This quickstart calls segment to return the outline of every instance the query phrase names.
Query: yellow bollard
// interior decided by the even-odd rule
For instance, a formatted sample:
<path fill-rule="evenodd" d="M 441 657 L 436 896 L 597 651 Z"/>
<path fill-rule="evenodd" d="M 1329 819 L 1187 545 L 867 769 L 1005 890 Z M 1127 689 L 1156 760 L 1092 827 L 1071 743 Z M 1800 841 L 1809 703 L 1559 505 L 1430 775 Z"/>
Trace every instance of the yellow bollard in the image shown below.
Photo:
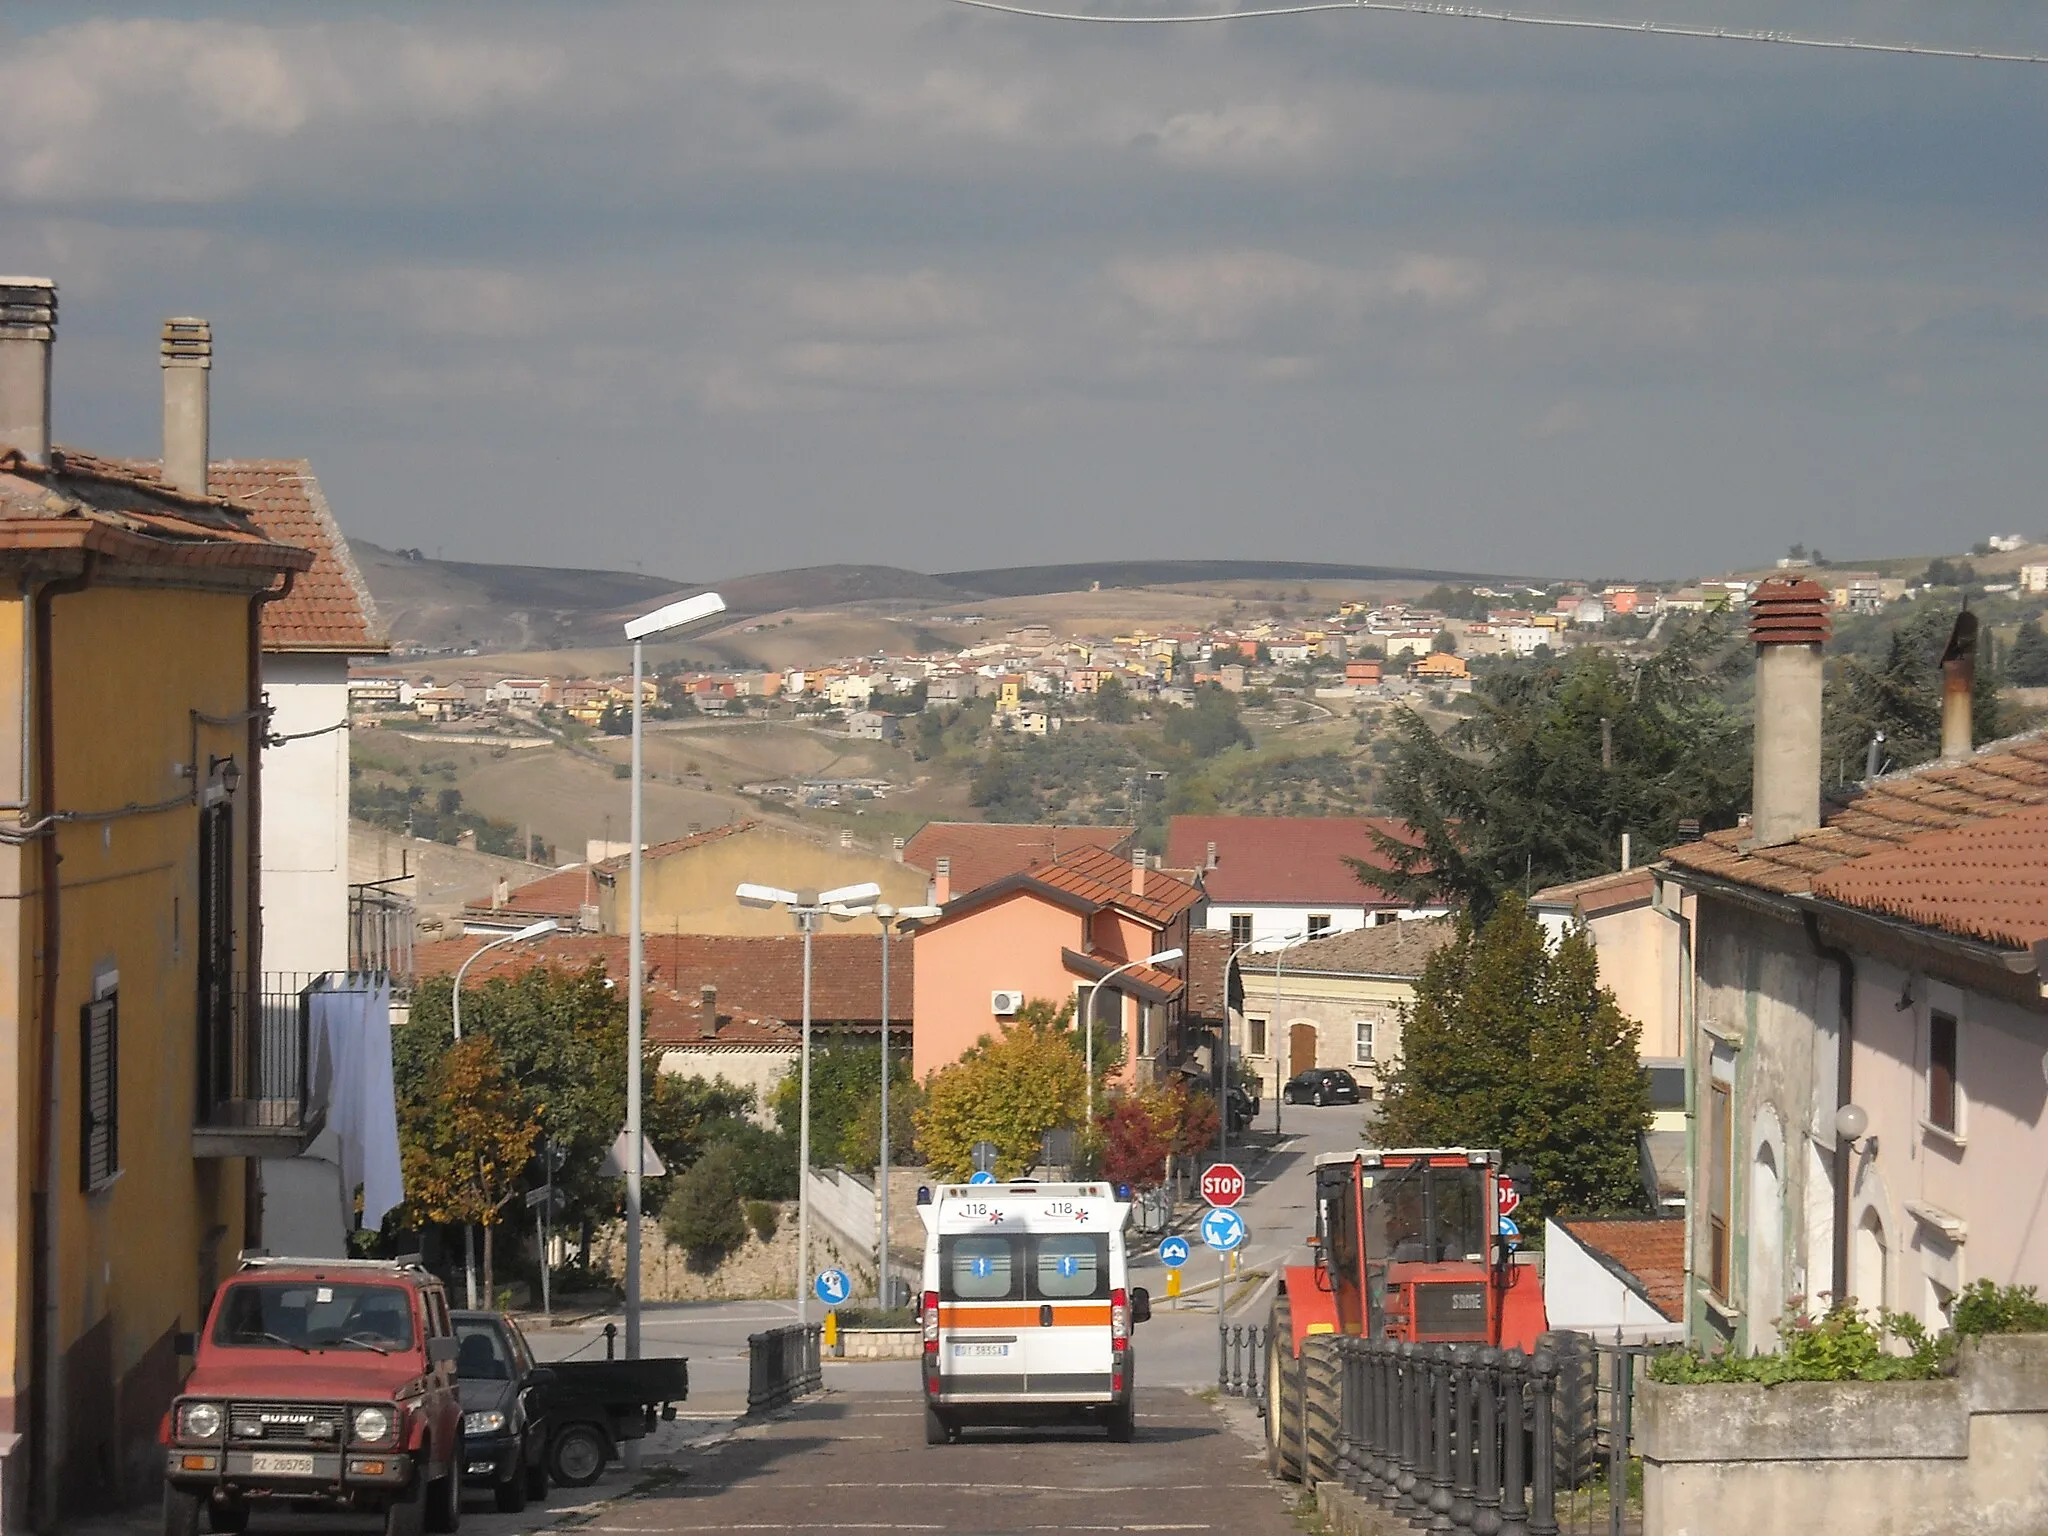
<path fill-rule="evenodd" d="M 1166 1281 L 1166 1296 L 1170 1299 L 1178 1299 L 1181 1294 L 1181 1274 L 1178 1268 L 1168 1270 Z"/>
<path fill-rule="evenodd" d="M 828 1311 L 823 1319 L 821 1340 L 823 1349 L 836 1355 L 838 1348 L 838 1326 L 836 1312 Z"/>

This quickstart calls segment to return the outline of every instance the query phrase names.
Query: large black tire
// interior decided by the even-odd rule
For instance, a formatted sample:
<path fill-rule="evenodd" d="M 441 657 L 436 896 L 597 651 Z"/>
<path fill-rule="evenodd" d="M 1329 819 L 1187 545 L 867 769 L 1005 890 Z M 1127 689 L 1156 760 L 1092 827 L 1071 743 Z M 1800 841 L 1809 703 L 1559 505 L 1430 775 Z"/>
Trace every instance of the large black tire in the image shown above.
<path fill-rule="evenodd" d="M 208 1503 L 207 1518 L 210 1529 L 218 1536 L 236 1536 L 247 1529 L 250 1512 L 247 1503 L 238 1501 L 230 1503 Z"/>
<path fill-rule="evenodd" d="M 1320 1335 L 1304 1342 L 1301 1363 L 1304 1464 L 1300 1478 L 1309 1489 L 1335 1476 L 1340 1427 L 1339 1410 L 1339 1365 L 1334 1339 Z"/>
<path fill-rule="evenodd" d="M 413 1488 L 394 1498 L 384 1511 L 384 1536 L 420 1536 L 424 1523 L 425 1488 L 422 1481 L 416 1480 Z M 424 1479 L 424 1467 L 420 1475 Z"/>
<path fill-rule="evenodd" d="M 1112 1408 L 1106 1423 L 1109 1440 L 1118 1443 L 1129 1443 L 1135 1437 L 1135 1396 Z"/>
<path fill-rule="evenodd" d="M 1601 1363 L 1590 1335 L 1568 1331 L 1554 1331 L 1540 1335 L 1537 1348 L 1549 1350 L 1557 1360 L 1558 1371 L 1553 1420 L 1553 1459 L 1557 1487 L 1564 1489 L 1581 1489 L 1599 1478 L 1603 1469 L 1598 1433 L 1597 1378 Z"/>
<path fill-rule="evenodd" d="M 1312 1103 L 1317 1107 L 1324 1107 L 1327 1103 L 1327 1091 L 1323 1088 L 1319 1087 L 1315 1092 Z"/>
<path fill-rule="evenodd" d="M 163 1501 L 163 1536 L 197 1536 L 199 1517 L 204 1500 L 199 1496 L 166 1483 Z"/>
<path fill-rule="evenodd" d="M 523 1470 L 526 1495 L 531 1502 L 545 1502 L 549 1491 L 549 1475 L 543 1446 L 540 1458 L 526 1465 Z"/>
<path fill-rule="evenodd" d="M 524 1467 L 515 1467 L 509 1479 L 494 1484 L 493 1491 L 495 1507 L 500 1513 L 517 1513 L 525 1510 L 528 1500 L 526 1473 Z"/>
<path fill-rule="evenodd" d="M 924 1411 L 926 1441 L 927 1445 L 945 1445 L 953 1438 L 951 1427 L 937 1408 L 927 1405 Z"/>
<path fill-rule="evenodd" d="M 1302 1402 L 1301 1363 L 1294 1354 L 1290 1301 L 1283 1295 L 1276 1298 L 1268 1323 L 1266 1371 L 1266 1426 L 1269 1472 L 1273 1477 L 1285 1480 L 1300 1480 L 1301 1408 Z"/>
<path fill-rule="evenodd" d="M 597 1481 L 610 1458 L 610 1447 L 605 1437 L 593 1425 L 577 1423 L 564 1426 L 554 1434 L 549 1451 L 548 1474 L 555 1486 L 586 1488 Z"/>
<path fill-rule="evenodd" d="M 424 1529 L 429 1532 L 446 1534 L 459 1531 L 463 1487 L 462 1480 L 465 1450 L 459 1439 L 450 1458 L 447 1475 L 430 1484 L 426 1492 L 424 1515 Z"/>

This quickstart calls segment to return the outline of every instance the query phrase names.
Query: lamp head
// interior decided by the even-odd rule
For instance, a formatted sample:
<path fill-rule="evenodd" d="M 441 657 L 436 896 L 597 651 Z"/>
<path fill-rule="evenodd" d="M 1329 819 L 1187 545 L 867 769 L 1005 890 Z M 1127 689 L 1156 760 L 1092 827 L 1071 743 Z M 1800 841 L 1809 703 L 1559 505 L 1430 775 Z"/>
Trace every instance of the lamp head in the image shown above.
<path fill-rule="evenodd" d="M 1147 956 L 1144 963 L 1149 965 L 1162 966 L 1177 962 L 1183 958 L 1183 951 L 1179 948 L 1169 948 Z"/>
<path fill-rule="evenodd" d="M 554 933 L 560 928 L 560 922 L 551 918 L 540 920 L 517 931 L 511 937 L 514 942 L 523 941 Z"/>
<path fill-rule="evenodd" d="M 1852 1143 L 1862 1139 L 1868 1130 L 1869 1119 L 1867 1111 L 1859 1104 L 1849 1103 L 1839 1107 L 1835 1115 L 1835 1129 L 1841 1138 Z"/>
<path fill-rule="evenodd" d="M 624 628 L 626 638 L 636 641 L 699 621 L 725 611 L 726 605 L 721 596 L 714 592 L 705 592 L 683 599 L 627 622 Z"/>
<path fill-rule="evenodd" d="M 880 899 L 883 893 L 879 884 L 869 881 L 821 892 L 816 899 L 819 904 L 828 908 L 839 906 L 854 908 L 867 908 Z"/>
<path fill-rule="evenodd" d="M 772 908 L 778 906 L 795 906 L 801 904 L 799 893 L 753 883 L 742 883 L 736 889 L 735 896 L 742 905 L 757 908 Z"/>

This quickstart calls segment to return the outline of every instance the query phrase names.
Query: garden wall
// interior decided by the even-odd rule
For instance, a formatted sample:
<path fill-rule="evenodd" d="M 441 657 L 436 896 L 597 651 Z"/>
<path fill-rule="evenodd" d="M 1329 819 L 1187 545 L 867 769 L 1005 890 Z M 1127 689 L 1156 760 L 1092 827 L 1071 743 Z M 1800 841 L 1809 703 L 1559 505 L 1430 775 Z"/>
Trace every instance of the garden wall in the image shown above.
<path fill-rule="evenodd" d="M 1638 1388 L 1637 1427 L 1644 1468 L 1645 1536 L 2035 1536 L 2048 1531 L 2048 1335 L 2008 1335 L 1963 1342 L 1956 1376 L 1928 1381 L 1670 1385 L 1647 1380 Z"/>
<path fill-rule="evenodd" d="M 690 1269 L 681 1250 L 669 1243 L 655 1218 L 642 1219 L 642 1295 L 646 1301 L 690 1301 L 794 1297 L 797 1265 L 797 1207 L 794 1201 L 777 1204 L 780 1215 L 775 1237 L 764 1244 L 750 1232 L 744 1244 L 710 1272 L 700 1272 Z M 835 1265 L 848 1269 L 856 1281 L 856 1294 L 873 1289 L 873 1260 L 864 1254 L 847 1255 L 814 1220 L 811 1259 L 813 1271 Z M 625 1224 L 620 1220 L 599 1227 L 592 1238 L 591 1268 L 621 1278 L 625 1268 Z"/>

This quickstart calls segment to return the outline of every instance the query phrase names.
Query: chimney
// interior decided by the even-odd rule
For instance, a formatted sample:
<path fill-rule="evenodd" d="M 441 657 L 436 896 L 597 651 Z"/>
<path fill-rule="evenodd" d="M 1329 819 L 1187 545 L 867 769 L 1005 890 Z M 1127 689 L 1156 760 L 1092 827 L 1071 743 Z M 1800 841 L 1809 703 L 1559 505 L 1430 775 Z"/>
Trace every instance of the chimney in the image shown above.
<path fill-rule="evenodd" d="M 901 836 L 893 837 L 892 850 L 894 861 L 899 863 L 903 862 L 903 854 L 906 842 L 905 838 Z"/>
<path fill-rule="evenodd" d="M 715 985 L 707 984 L 700 988 L 700 1039 L 715 1039 L 717 1032 L 717 989 Z"/>
<path fill-rule="evenodd" d="M 1134 852 L 1132 868 L 1131 889 L 1133 895 L 1139 897 L 1144 896 L 1146 888 L 1148 864 L 1148 854 L 1142 849 Z"/>
<path fill-rule="evenodd" d="M 1209 841 L 1206 846 L 1205 862 L 1204 867 L 1208 870 L 1214 870 L 1218 865 L 1218 844 L 1214 841 Z"/>
<path fill-rule="evenodd" d="M 1760 584 L 1749 600 L 1749 628 L 1757 653 L 1751 846 L 1769 846 L 1787 842 L 1820 826 L 1822 648 L 1830 633 L 1829 595 L 1818 583 L 1808 578 L 1771 577 Z"/>
<path fill-rule="evenodd" d="M 1941 738 L 1941 755 L 1944 761 L 1957 762 L 1969 758 L 1973 749 L 1972 739 L 1975 671 L 1979 623 L 1977 616 L 1966 609 L 1959 614 L 1941 659 L 1943 688 Z"/>
<path fill-rule="evenodd" d="M 951 864 L 949 856 L 940 856 L 935 860 L 933 904 L 944 907 L 951 899 Z"/>
<path fill-rule="evenodd" d="M 31 277 L 0 277 L 0 450 L 14 448 L 30 463 L 47 464 L 50 444 L 50 396 L 51 356 L 57 309 L 56 285 L 52 279 Z"/>
<path fill-rule="evenodd" d="M 168 484 L 196 496 L 208 493 L 209 421 L 209 376 L 212 352 L 210 322 L 196 317 L 172 317 L 163 323 L 160 345 L 160 361 L 163 372 L 163 477 Z"/>

